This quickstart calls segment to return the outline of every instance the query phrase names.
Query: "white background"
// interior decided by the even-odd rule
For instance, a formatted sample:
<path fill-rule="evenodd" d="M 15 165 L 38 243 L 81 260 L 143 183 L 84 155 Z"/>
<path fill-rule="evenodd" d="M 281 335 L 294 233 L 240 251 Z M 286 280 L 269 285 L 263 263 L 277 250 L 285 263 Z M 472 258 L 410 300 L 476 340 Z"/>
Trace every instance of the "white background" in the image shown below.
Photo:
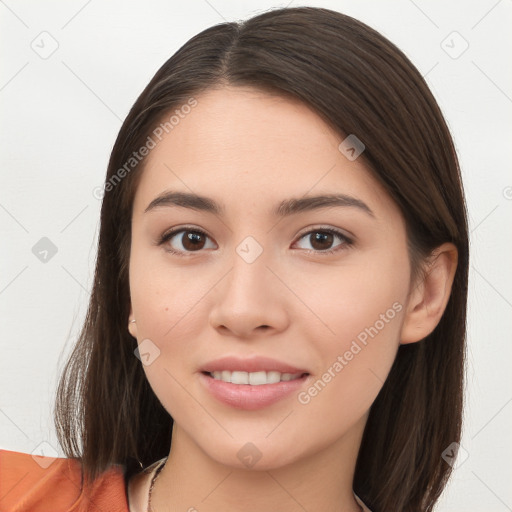
<path fill-rule="evenodd" d="M 31 453 L 43 441 L 56 448 L 61 457 L 52 420 L 53 399 L 59 373 L 81 326 L 91 287 L 96 249 L 100 204 L 92 191 L 103 183 L 109 154 L 122 121 L 133 102 L 161 65 L 193 35 L 214 24 L 246 18 L 273 7 L 284 7 L 287 3 L 192 0 L 188 2 L 75 0 L 66 2 L 0 1 L 0 107 L 1 111 L 0 202 L 1 259 L 0 264 L 0 448 Z M 372 26 L 400 47 L 424 74 L 445 115 L 454 136 L 460 158 L 469 210 L 471 254 L 469 305 L 467 407 L 462 445 L 469 458 L 459 465 L 436 510 L 443 512 L 498 512 L 512 510 L 511 465 L 512 390 L 510 372 L 512 357 L 512 294 L 510 262 L 511 246 L 512 176 L 510 172 L 512 133 L 511 0 L 453 1 L 400 0 L 394 1 L 348 1 L 290 2 L 289 6 L 309 5 L 334 9 L 355 17 Z M 44 264 L 32 253 L 32 248 L 42 237 L 50 238 L 58 252 Z M 51 48 L 53 38 L 59 48 L 45 60 L 30 46 Z"/>

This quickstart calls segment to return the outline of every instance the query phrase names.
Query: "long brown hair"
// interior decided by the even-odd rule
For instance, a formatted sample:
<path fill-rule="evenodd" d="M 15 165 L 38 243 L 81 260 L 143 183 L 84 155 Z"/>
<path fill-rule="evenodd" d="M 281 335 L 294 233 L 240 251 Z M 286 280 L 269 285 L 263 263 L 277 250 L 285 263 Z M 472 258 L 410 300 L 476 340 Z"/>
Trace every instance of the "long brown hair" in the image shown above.
<path fill-rule="evenodd" d="M 468 237 L 465 201 L 459 167 L 452 139 L 440 109 L 420 73 L 396 46 L 367 25 L 338 12 L 321 8 L 303 7 L 271 10 L 242 22 L 223 23 L 206 29 L 186 42 L 158 71 L 136 101 L 121 128 L 112 151 L 106 175 L 94 283 L 85 322 L 77 342 L 60 378 L 55 405 L 55 422 L 60 442 L 67 456 L 81 459 L 86 480 L 93 480 L 112 464 L 124 464 L 127 477 L 169 453 L 173 421 L 150 387 L 139 359 L 133 355 L 137 344 L 127 329 L 130 304 L 128 273 L 133 198 L 145 159 L 127 168 L 132 154 L 145 144 L 161 120 L 209 88 L 226 85 L 247 86 L 299 99 L 312 108 L 343 137 L 354 133 L 366 148 L 361 158 L 397 204 L 405 218 L 413 278 L 423 272 L 423 263 L 434 248 L 450 241 L 458 248 L 458 264 L 448 305 L 436 329 L 422 341 L 400 346 L 389 375 L 371 408 L 357 460 L 353 486 L 356 493 L 375 512 L 432 511 L 453 469 L 441 456 L 447 446 L 460 441 L 462 427 L 468 266 Z"/>

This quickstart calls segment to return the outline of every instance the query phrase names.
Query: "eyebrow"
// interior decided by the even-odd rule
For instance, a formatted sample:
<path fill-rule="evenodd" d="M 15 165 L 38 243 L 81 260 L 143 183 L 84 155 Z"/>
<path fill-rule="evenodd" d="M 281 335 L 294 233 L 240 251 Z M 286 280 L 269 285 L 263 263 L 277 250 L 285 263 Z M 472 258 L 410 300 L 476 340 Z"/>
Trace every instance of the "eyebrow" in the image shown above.
<path fill-rule="evenodd" d="M 278 217 L 285 217 L 302 212 L 331 207 L 349 207 L 356 208 L 374 218 L 376 217 L 370 207 L 361 200 L 352 196 L 344 194 L 324 194 L 324 195 L 285 199 L 271 210 L 272 215 Z M 165 192 L 153 199 L 144 212 L 148 212 L 158 207 L 181 207 L 209 213 L 220 216 L 224 215 L 225 211 L 224 207 L 211 198 L 187 192 L 169 191 Z"/>

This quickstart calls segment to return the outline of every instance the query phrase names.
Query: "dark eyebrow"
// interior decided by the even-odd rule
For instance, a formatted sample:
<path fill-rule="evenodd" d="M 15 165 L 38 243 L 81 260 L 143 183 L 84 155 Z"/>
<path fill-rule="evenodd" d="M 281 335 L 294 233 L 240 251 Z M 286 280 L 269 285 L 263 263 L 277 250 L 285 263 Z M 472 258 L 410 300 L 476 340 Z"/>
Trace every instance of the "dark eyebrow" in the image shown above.
<path fill-rule="evenodd" d="M 355 197 L 343 194 L 328 194 L 324 195 L 297 198 L 292 198 L 284 200 L 273 209 L 271 213 L 275 216 L 280 217 L 286 217 L 301 212 L 330 207 L 355 207 L 375 218 L 375 215 L 368 205 Z M 219 216 L 223 215 L 225 211 L 224 207 L 211 198 L 187 192 L 166 191 L 151 201 L 145 210 L 144 213 L 158 207 L 167 207 L 176 206 L 211 213 Z"/>

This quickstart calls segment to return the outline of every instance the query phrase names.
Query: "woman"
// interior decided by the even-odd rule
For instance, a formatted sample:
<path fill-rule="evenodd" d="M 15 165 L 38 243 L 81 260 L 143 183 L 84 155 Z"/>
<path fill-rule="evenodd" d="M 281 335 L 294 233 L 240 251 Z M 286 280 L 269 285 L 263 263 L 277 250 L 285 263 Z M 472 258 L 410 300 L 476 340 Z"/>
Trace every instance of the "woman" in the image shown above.
<path fill-rule="evenodd" d="M 122 126 L 112 152 L 105 182 L 94 287 L 83 331 L 61 378 L 56 401 L 56 426 L 68 459 L 59 459 L 15 490 L 28 503 L 51 504 L 58 483 L 61 510 L 113 506 L 117 510 L 255 510 L 431 511 L 447 483 L 458 446 L 462 417 L 468 260 L 468 239 L 465 203 L 457 157 L 442 113 L 420 74 L 400 50 L 373 29 L 345 15 L 327 9 L 304 7 L 269 11 L 241 23 L 223 23 L 195 35 L 164 64 L 138 98 Z M 14 487 L 32 461 L 29 455 L 2 451 L 3 480 Z"/>

